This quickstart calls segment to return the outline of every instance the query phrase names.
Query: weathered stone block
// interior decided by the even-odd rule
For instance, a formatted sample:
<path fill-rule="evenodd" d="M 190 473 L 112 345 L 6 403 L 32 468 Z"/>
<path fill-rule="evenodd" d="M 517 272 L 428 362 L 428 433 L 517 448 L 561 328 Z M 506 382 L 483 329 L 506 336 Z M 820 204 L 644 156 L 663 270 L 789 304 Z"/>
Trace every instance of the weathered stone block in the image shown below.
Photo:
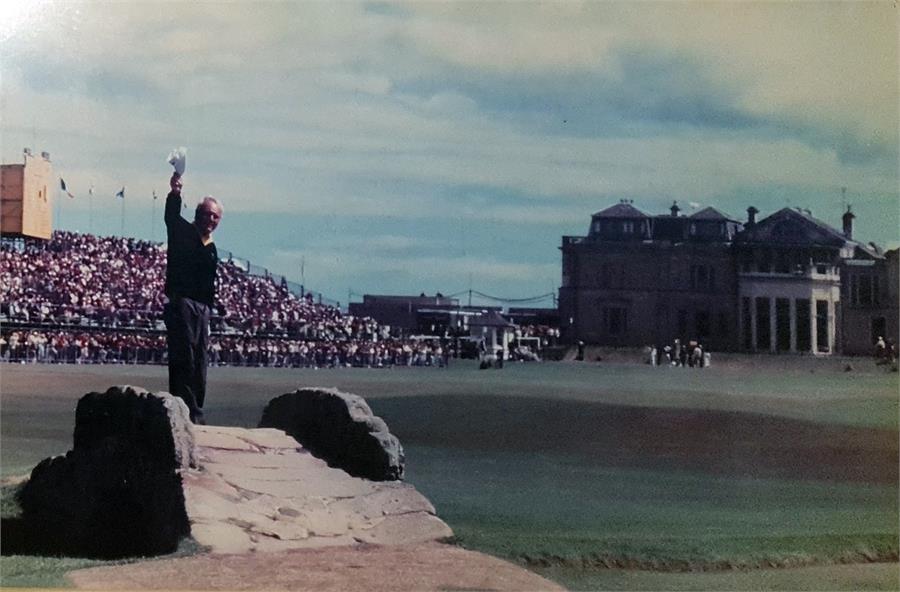
<path fill-rule="evenodd" d="M 354 476 L 381 481 L 402 479 L 405 460 L 402 446 L 396 436 L 390 433 L 385 422 L 375 415 L 362 397 L 330 388 L 303 388 L 270 400 L 264 411 L 258 427 L 272 427 L 284 430 L 314 455 Z"/>
<path fill-rule="evenodd" d="M 65 455 L 46 459 L 36 466 L 20 495 L 24 519 L 45 538 L 59 546 L 60 550 L 71 554 L 114 557 L 167 553 L 176 549 L 179 539 L 190 532 L 179 471 L 196 465 L 192 428 L 185 403 L 167 393 L 152 393 L 136 387 L 118 386 L 101 393 L 89 393 L 80 399 L 77 406 L 73 449 Z"/>

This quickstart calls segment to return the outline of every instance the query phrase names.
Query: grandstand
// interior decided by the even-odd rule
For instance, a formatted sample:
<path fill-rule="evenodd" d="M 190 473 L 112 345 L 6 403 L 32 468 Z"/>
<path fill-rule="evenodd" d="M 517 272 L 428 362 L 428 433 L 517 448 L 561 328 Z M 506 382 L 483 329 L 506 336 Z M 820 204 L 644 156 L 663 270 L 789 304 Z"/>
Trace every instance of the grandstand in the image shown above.
<path fill-rule="evenodd" d="M 0 249 L 0 359 L 6 361 L 65 363 L 128 363 L 157 364 L 166 362 L 165 326 L 162 320 L 166 256 L 165 245 L 131 238 L 97 236 L 56 230 L 50 240 L 3 241 Z M 226 252 L 217 271 L 217 309 L 211 321 L 211 363 L 232 365 L 314 367 L 345 365 L 380 367 L 396 365 L 445 365 L 459 350 L 452 336 L 426 341 L 404 339 L 397 329 L 378 323 L 371 317 L 343 314 L 336 304 Z"/>

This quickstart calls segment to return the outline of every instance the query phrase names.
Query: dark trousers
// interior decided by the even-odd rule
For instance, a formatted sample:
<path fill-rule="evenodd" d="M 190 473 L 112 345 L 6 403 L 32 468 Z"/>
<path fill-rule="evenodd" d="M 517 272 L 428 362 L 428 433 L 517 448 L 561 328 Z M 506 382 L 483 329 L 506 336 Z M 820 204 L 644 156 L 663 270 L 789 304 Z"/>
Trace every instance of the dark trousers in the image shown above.
<path fill-rule="evenodd" d="M 210 309 L 207 305 L 187 298 L 178 298 L 165 305 L 164 319 L 167 329 L 169 384 L 170 393 L 183 399 L 189 408 L 191 422 L 204 423 L 202 408 L 205 400 L 208 359 L 208 344 Z"/>

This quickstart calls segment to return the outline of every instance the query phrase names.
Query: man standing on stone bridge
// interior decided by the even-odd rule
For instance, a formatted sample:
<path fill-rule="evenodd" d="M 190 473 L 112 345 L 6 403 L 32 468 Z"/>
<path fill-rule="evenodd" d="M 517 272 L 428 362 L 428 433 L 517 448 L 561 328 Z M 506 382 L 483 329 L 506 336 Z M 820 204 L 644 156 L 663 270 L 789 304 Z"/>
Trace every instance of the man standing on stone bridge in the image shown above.
<path fill-rule="evenodd" d="M 181 172 L 176 164 L 176 171 L 170 180 L 170 192 L 167 197 L 164 217 L 167 229 L 168 250 L 165 292 L 169 300 L 164 309 L 164 320 L 167 328 L 169 383 L 170 393 L 183 399 L 189 408 L 191 422 L 205 424 L 202 408 L 205 400 L 208 357 L 209 327 L 210 314 L 215 298 L 215 282 L 218 259 L 217 250 L 211 236 L 221 220 L 223 209 L 218 200 L 210 196 L 204 197 L 196 209 L 193 224 L 181 216 L 182 202 L 181 191 L 182 187 Z"/>

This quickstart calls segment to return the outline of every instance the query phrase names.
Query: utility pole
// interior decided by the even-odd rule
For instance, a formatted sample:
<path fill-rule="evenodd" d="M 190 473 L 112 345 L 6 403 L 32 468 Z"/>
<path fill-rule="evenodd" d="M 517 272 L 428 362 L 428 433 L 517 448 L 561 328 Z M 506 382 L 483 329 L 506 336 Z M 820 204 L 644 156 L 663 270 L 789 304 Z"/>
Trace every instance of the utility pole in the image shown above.
<path fill-rule="evenodd" d="M 93 235 L 93 204 L 94 184 L 92 183 L 88 191 L 89 197 L 89 234 Z"/>

